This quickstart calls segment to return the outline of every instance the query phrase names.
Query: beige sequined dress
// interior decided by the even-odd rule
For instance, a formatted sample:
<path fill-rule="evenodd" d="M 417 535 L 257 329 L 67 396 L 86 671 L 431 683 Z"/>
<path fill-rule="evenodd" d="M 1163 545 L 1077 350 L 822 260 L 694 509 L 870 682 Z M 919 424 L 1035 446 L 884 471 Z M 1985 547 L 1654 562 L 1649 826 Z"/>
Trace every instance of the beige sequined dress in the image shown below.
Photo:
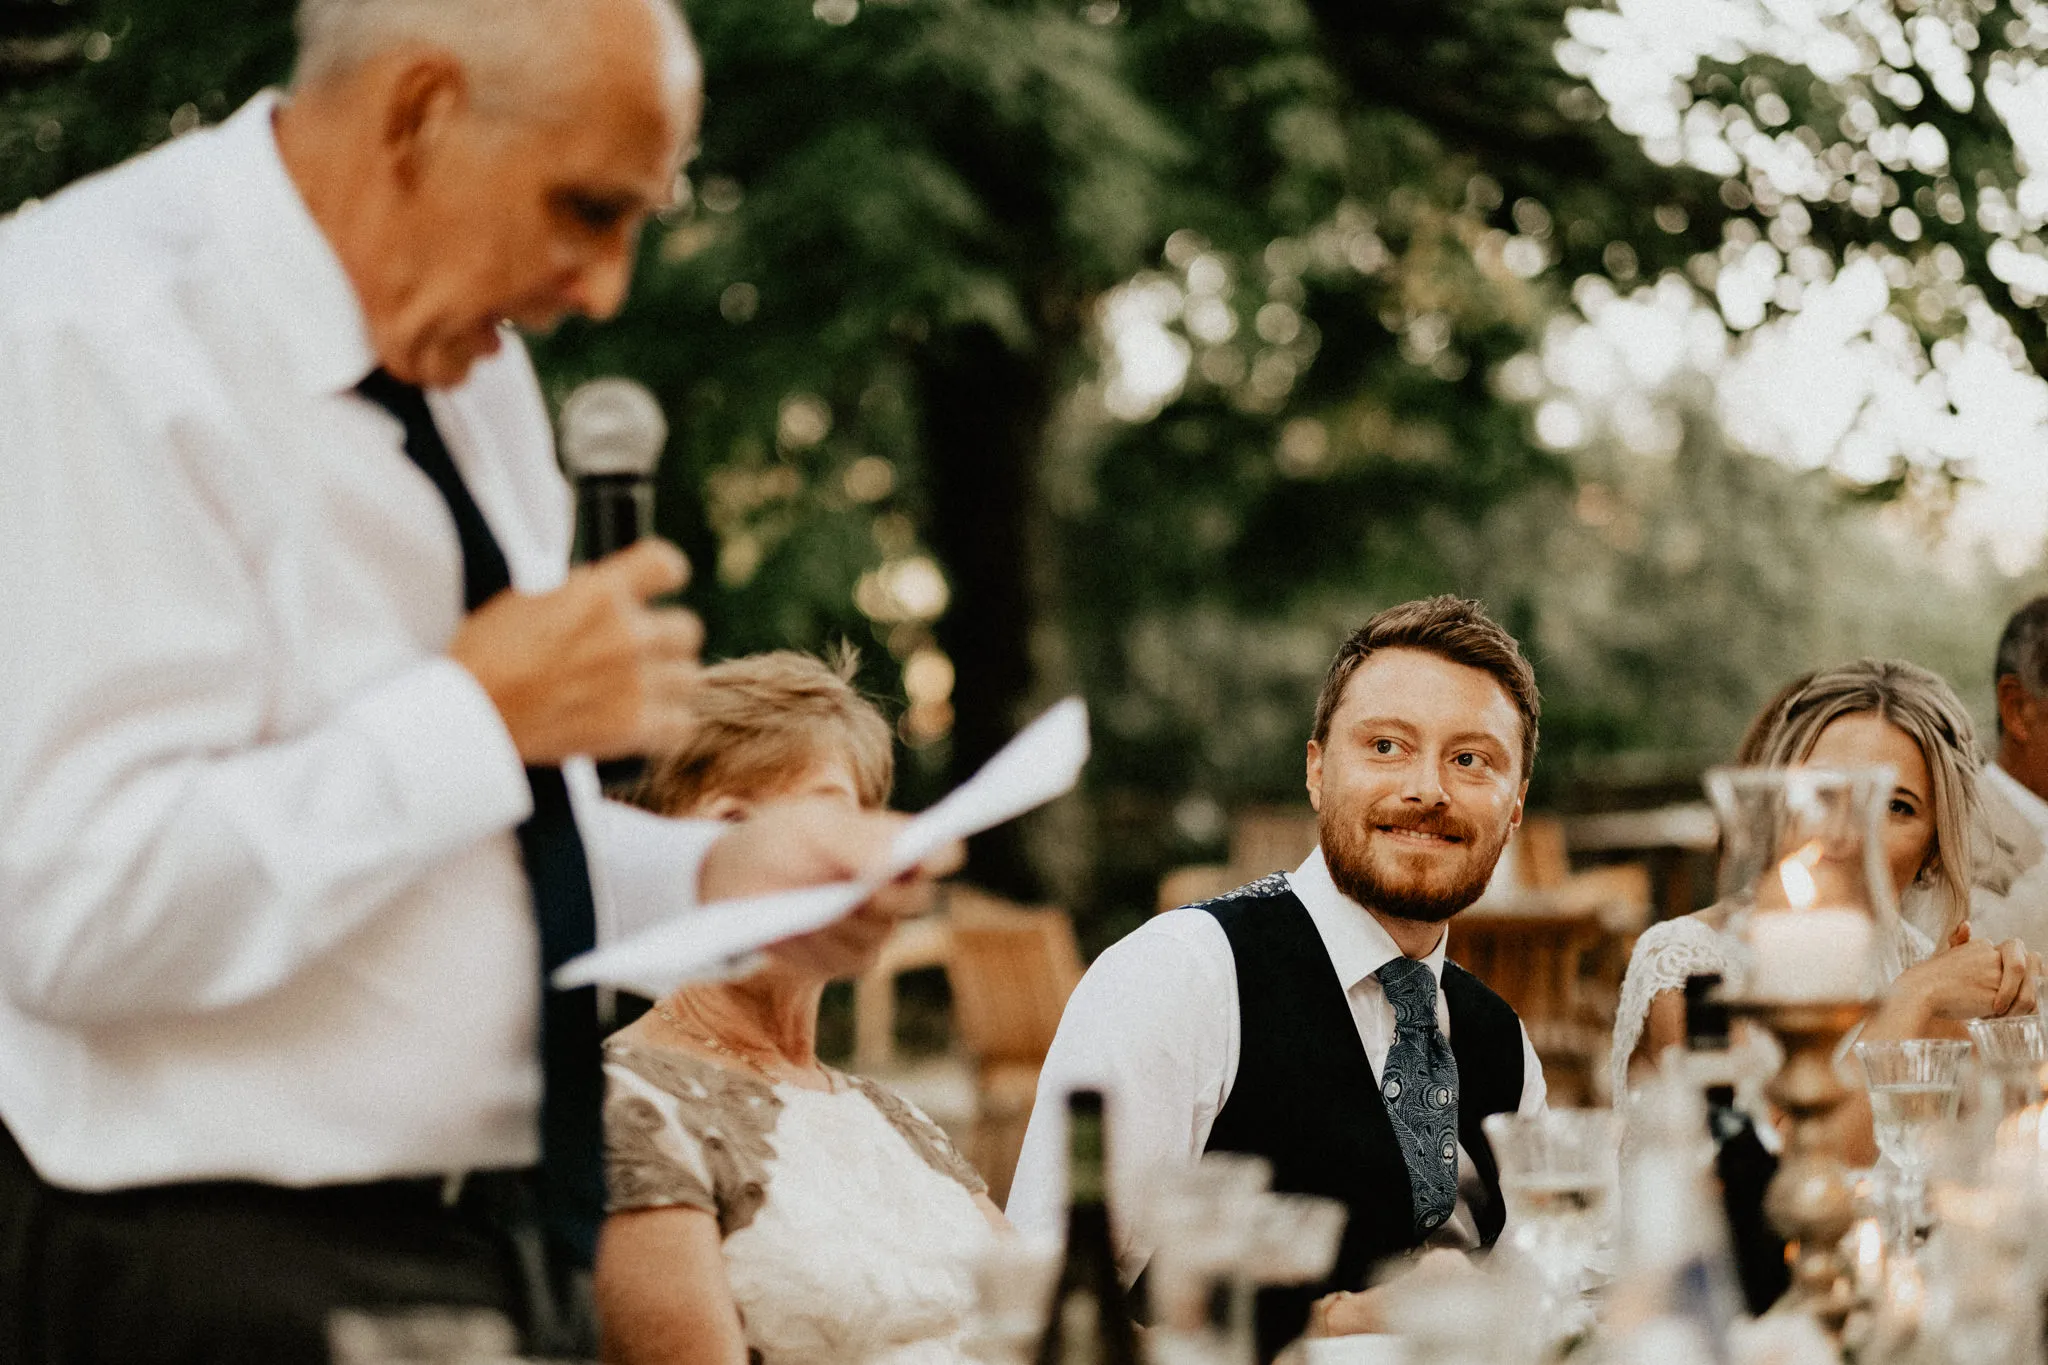
<path fill-rule="evenodd" d="M 608 1182 L 613 1211 L 676 1206 L 706 1210 L 718 1218 L 729 1278 L 753 1357 L 764 1365 L 952 1365 L 967 1359 L 959 1342 L 973 1301 L 972 1263 L 993 1233 L 974 1197 L 987 1187 L 935 1123 L 909 1102 L 874 1082 L 836 1074 L 831 1094 L 741 1074 L 685 1053 L 615 1038 L 606 1049 Z"/>

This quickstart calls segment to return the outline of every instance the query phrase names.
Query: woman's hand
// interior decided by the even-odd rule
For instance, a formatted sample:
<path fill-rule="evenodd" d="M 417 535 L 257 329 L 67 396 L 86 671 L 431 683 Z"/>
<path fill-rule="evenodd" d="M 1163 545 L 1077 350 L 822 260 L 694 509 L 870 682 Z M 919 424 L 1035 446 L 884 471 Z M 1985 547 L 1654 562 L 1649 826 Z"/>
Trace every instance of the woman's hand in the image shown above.
<path fill-rule="evenodd" d="M 1388 1332 L 1384 1311 L 1384 1290 L 1379 1288 L 1355 1292 L 1337 1291 L 1313 1301 L 1305 1335 L 1313 1339 Z"/>
<path fill-rule="evenodd" d="M 1413 1275 L 1425 1281 L 1461 1277 L 1478 1273 L 1467 1255 L 1447 1248 L 1437 1248 L 1424 1252 L 1406 1273 L 1359 1292 L 1334 1292 L 1313 1302 L 1306 1336 L 1318 1338 L 1389 1332 L 1388 1309 L 1390 1296 L 1399 1293 L 1401 1284 Z"/>
<path fill-rule="evenodd" d="M 1966 925 L 1949 947 L 1898 976 L 1872 1025 L 1883 1021 L 1891 1026 L 1878 1033 L 1867 1027 L 1864 1036 L 1907 1036 L 1935 1020 L 1959 1020 L 2031 1013 L 2036 1007 L 2034 978 L 2041 970 L 2041 958 L 2017 938 L 1996 945 L 1987 940 L 1965 939 Z"/>

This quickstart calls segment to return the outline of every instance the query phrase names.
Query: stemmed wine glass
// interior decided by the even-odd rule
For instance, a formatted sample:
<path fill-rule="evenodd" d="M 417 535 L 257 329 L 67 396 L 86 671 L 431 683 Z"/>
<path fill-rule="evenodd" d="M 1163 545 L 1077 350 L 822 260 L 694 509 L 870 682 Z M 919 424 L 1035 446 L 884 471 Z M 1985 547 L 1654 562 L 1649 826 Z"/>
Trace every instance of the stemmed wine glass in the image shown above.
<path fill-rule="evenodd" d="M 1988 1127 L 1998 1125 L 2012 1115 L 2042 1101 L 2041 1068 L 2048 1063 L 2048 1017 L 2034 1014 L 1969 1020 L 1965 1023 L 1976 1049 L 1981 1071 L 1982 1122 Z"/>
<path fill-rule="evenodd" d="M 1602 1277 L 1598 1269 L 1610 1239 L 1610 1213 L 1618 1180 L 1619 1120 L 1612 1110 L 1558 1109 L 1523 1115 L 1500 1114 L 1486 1118 L 1482 1124 L 1497 1164 L 1508 1221 L 1501 1248 L 1540 1284 L 1551 1340 L 1560 1340 L 1582 1326 L 1587 1312 L 1584 1296 Z"/>
<path fill-rule="evenodd" d="M 1897 1201 L 1900 1218 L 1898 1246 L 1912 1248 L 1927 1222 L 1925 1204 L 1926 1182 L 1939 1129 L 1957 1117 L 1963 1066 L 1972 1045 L 1958 1040 L 1911 1039 L 1898 1041 L 1862 1041 L 1854 1046 L 1867 1079 L 1878 1147 L 1899 1171 Z"/>

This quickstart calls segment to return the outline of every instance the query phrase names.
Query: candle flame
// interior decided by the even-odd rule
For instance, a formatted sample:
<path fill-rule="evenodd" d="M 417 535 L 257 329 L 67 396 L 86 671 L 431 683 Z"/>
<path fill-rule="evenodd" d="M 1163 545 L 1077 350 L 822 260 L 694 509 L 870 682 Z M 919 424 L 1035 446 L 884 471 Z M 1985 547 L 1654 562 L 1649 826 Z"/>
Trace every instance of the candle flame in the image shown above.
<path fill-rule="evenodd" d="M 1818 888 L 1811 870 L 1821 857 L 1821 849 L 1817 841 L 1803 847 L 1780 864 L 1778 871 L 1790 910 L 1801 911 L 1813 909 L 1818 897 Z"/>

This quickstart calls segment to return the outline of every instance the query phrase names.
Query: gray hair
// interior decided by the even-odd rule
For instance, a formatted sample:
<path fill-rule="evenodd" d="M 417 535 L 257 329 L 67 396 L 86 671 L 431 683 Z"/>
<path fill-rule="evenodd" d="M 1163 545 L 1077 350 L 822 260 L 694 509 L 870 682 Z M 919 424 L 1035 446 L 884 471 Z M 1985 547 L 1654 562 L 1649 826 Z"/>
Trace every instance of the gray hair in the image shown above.
<path fill-rule="evenodd" d="M 487 100 L 500 104 L 530 104 L 532 90 L 559 72 L 566 17 L 588 8 L 592 0 L 299 0 L 295 22 L 298 44 L 295 84 L 308 87 L 345 74 L 381 53 L 404 44 L 440 48 L 458 59 Z M 672 94 L 697 83 L 701 74 L 688 28 L 674 0 L 646 0 L 662 36 L 662 75 Z"/>
<path fill-rule="evenodd" d="M 2028 694 L 2038 697 L 2048 693 L 2048 596 L 2039 596 L 2028 602 L 2010 617 L 1998 642 L 1994 665 L 1994 681 L 2009 675 L 2017 677 Z"/>
<path fill-rule="evenodd" d="M 1941 948 L 1967 917 L 1976 860 L 1975 832 L 1978 821 L 1977 781 L 1980 767 L 1970 715 L 1951 687 L 1934 673 L 1906 661 L 1865 659 L 1820 671 L 1779 695 L 1752 726 L 1755 742 L 1754 764 L 1791 767 L 1807 760 L 1823 731 L 1834 721 L 1848 715 L 1872 713 L 1898 727 L 1918 745 L 1931 775 L 1935 844 L 1922 876 L 1932 873 L 1930 889 L 1940 910 L 1936 948 Z"/>

